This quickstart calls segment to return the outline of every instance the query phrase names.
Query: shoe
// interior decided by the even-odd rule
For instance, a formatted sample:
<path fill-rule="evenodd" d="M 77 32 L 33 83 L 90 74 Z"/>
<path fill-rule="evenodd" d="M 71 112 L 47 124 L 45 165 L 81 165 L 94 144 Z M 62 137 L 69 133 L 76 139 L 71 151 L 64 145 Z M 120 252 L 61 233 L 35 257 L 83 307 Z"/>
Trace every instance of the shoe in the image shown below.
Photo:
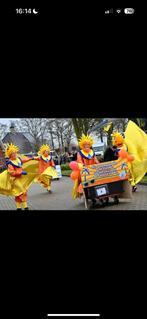
<path fill-rule="evenodd" d="M 138 187 L 134 186 L 132 188 L 132 192 L 136 192 L 137 188 Z"/>
<path fill-rule="evenodd" d="M 118 205 L 119 203 L 119 199 L 116 195 L 114 198 L 114 204 Z"/>
<path fill-rule="evenodd" d="M 51 194 L 53 192 L 50 190 L 47 191 Z"/>
<path fill-rule="evenodd" d="M 17 211 L 21 211 L 22 209 L 21 208 L 17 208 Z"/>
<path fill-rule="evenodd" d="M 23 209 L 25 210 L 29 210 L 29 208 L 27 207 L 25 208 Z"/>

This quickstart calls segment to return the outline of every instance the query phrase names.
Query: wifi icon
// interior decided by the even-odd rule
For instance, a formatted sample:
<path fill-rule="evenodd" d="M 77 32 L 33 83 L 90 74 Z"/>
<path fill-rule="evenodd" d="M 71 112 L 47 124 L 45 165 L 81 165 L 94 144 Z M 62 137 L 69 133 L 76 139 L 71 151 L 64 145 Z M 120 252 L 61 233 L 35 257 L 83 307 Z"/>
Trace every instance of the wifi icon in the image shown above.
<path fill-rule="evenodd" d="M 121 9 L 117 9 L 116 11 L 118 14 L 121 13 Z"/>

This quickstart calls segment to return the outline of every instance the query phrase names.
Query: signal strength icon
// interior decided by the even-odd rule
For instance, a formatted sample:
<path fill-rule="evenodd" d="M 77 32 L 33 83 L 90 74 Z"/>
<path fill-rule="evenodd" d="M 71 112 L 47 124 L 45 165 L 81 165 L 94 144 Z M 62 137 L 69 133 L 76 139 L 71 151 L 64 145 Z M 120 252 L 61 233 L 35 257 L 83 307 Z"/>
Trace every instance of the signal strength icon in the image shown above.
<path fill-rule="evenodd" d="M 108 9 L 110 10 L 105 10 L 105 14 L 113 14 L 113 9 Z"/>

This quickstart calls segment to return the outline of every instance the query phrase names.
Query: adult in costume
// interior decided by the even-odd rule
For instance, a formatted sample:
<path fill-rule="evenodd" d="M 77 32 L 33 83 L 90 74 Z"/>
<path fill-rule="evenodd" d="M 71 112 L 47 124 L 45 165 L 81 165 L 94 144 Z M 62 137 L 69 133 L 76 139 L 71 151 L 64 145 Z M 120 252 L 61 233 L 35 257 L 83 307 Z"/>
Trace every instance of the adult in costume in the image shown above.
<path fill-rule="evenodd" d="M 74 185 L 72 193 L 72 196 L 74 199 L 82 196 L 83 192 L 82 184 L 81 183 L 80 170 L 89 165 L 98 164 L 99 162 L 93 150 L 92 151 L 92 146 L 94 142 L 93 138 L 91 136 L 83 134 L 80 140 L 79 141 L 79 147 L 80 149 L 78 153 L 77 154 L 77 160 L 76 162 L 72 162 L 68 165 L 73 169 L 73 173 L 72 171 L 71 176 L 72 180 L 74 180 Z"/>
<path fill-rule="evenodd" d="M 34 160 L 38 161 L 39 164 L 38 169 L 39 176 L 34 181 L 38 183 L 48 190 L 49 193 L 51 193 L 51 178 L 57 178 L 58 176 L 57 172 L 55 169 L 55 164 L 50 153 L 50 146 L 47 144 L 43 144 L 40 148 L 37 157 L 34 157 Z"/>
<path fill-rule="evenodd" d="M 31 161 L 31 158 L 26 157 L 22 158 L 22 157 L 18 155 L 19 149 L 17 146 L 12 143 L 7 145 L 5 151 L 5 155 L 8 159 L 6 164 L 7 168 L 5 171 L 0 174 L 0 194 L 6 195 L 9 196 L 14 196 L 17 209 L 17 210 L 21 210 L 23 207 L 26 211 L 28 209 L 27 200 L 27 191 L 36 175 L 36 173 L 28 174 L 26 170 L 25 172 L 24 169 L 25 162 L 26 163 L 26 167 L 28 171 L 29 166 L 27 163 Z"/>
<path fill-rule="evenodd" d="M 112 144 L 113 144 L 112 148 L 107 149 L 104 155 L 104 161 L 114 160 L 121 156 L 125 158 L 126 156 L 128 159 L 128 164 L 131 175 L 130 182 L 132 186 L 132 191 L 135 192 L 137 188 L 137 186 L 136 186 L 141 180 L 143 178 L 147 171 L 147 137 L 146 133 L 137 126 L 133 121 L 129 121 L 126 129 L 124 134 L 126 138 L 124 138 L 120 133 L 116 132 L 112 134 Z"/>

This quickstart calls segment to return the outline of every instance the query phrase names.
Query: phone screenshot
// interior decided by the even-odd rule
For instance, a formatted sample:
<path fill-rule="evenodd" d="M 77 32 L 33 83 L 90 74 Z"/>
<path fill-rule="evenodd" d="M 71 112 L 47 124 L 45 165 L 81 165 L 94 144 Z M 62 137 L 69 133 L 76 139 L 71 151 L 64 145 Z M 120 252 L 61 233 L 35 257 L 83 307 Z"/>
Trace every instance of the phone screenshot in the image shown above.
<path fill-rule="evenodd" d="M 116 2 L 51 0 L 47 1 L 20 1 L 3 3 L 1 10 L 1 93 L 0 122 L 0 225 L 2 278 L 1 285 L 2 292 L 1 309 L 5 313 L 0 317 L 29 318 L 37 318 L 41 319 L 66 317 L 101 318 L 99 319 L 134 317 L 142 318 L 147 316 L 145 296 L 142 285 L 146 286 L 146 262 L 147 186 L 147 117 L 144 109 L 146 97 L 144 57 L 146 60 L 145 41 L 145 10 L 132 1 Z"/>

